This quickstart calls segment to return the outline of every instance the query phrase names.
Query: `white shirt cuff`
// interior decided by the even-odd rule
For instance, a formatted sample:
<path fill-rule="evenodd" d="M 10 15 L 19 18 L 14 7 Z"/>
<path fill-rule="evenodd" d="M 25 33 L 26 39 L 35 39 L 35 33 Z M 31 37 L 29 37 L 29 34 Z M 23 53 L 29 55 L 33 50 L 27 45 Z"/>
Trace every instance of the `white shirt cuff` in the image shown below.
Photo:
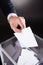
<path fill-rule="evenodd" d="M 7 17 L 7 19 L 8 21 L 11 16 L 16 16 L 18 15 L 14 13 L 10 13 Z"/>

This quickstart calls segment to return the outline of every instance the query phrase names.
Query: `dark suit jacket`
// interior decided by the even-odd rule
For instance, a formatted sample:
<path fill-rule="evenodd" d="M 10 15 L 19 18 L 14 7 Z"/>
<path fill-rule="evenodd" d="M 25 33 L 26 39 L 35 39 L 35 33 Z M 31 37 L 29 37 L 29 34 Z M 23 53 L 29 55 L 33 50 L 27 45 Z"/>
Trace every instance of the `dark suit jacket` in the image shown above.
<path fill-rule="evenodd" d="M 0 0 L 0 7 L 2 10 L 5 16 L 6 16 L 10 13 L 16 13 L 16 11 L 10 0 Z"/>
<path fill-rule="evenodd" d="M 15 7 L 13 6 L 10 0 L 0 0 L 0 9 L 1 7 L 0 12 L 0 42 L 1 42 L 13 36 L 13 31 L 11 30 L 9 25 L 6 19 L 7 19 L 7 15 L 10 13 L 16 13 Z M 1 10 L 2 8 L 2 12 Z M 3 16 L 5 15 L 5 17 Z M 4 12 L 4 15 L 3 14 Z"/>

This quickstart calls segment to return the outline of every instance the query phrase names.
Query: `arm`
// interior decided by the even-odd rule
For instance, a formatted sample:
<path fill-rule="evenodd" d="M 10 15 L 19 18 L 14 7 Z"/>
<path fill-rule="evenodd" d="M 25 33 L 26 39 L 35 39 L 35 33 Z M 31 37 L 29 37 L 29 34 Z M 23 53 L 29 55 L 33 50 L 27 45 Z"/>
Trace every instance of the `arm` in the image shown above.
<path fill-rule="evenodd" d="M 7 17 L 9 13 L 16 13 L 15 7 L 13 6 L 10 0 L 1 0 L 0 5 L 1 8 L 5 16 Z"/>
<path fill-rule="evenodd" d="M 12 30 L 15 32 L 21 32 L 21 31 L 25 27 L 22 21 L 21 18 L 24 19 L 23 17 L 19 17 L 14 15 L 11 15 L 13 13 L 13 14 L 16 14 L 16 11 L 11 2 L 10 2 L 10 0 L 1 0 L 0 5 L 1 5 L 1 8 L 3 12 L 5 15 L 7 17 L 8 21 Z M 18 29 L 17 26 L 19 25 L 21 27 L 21 29 Z M 11 16 L 10 15 L 11 15 Z"/>

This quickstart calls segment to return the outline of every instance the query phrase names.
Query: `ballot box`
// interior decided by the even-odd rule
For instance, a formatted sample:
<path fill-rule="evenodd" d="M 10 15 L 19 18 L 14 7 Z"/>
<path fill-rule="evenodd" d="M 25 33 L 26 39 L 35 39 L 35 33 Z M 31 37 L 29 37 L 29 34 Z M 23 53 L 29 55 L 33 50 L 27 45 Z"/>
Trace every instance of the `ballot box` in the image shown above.
<path fill-rule="evenodd" d="M 1 43 L 0 44 L 0 48 L 2 55 L 2 60 L 3 60 L 2 64 L 5 63 L 7 65 L 21 65 L 19 64 L 18 63 L 19 58 L 21 55 L 21 53 L 23 49 L 25 50 L 26 48 L 22 48 L 19 43 L 19 42 L 15 36 L 14 36 L 9 39 Z M 36 65 L 40 65 L 38 64 L 43 63 L 43 39 L 38 36 L 34 34 L 35 37 L 38 44 L 38 47 L 32 47 L 26 49 L 29 50 L 30 53 L 30 50 L 33 54 L 34 52 L 34 57 L 36 57 L 38 61 L 36 64 Z M 26 65 L 25 63 L 24 65 Z M 30 63 L 29 65 L 31 65 Z M 26 50 L 26 52 L 27 52 L 27 51 Z M 24 53 L 24 55 L 25 55 L 25 54 Z M 0 56 L 1 56 L 1 55 L 0 54 Z M 29 60 L 29 59 L 28 58 L 28 60 Z M 25 60 L 24 59 L 24 61 L 25 61 Z M 28 65 L 28 64 L 27 63 L 27 65 Z"/>
<path fill-rule="evenodd" d="M 1 45 L 0 45 L 3 56 L 3 62 L 7 63 L 7 65 L 16 65 L 16 63 L 21 52 L 21 47 L 19 46 L 17 46 L 16 42 L 17 44 L 17 39 L 14 37 L 11 38 L 1 43 Z"/>

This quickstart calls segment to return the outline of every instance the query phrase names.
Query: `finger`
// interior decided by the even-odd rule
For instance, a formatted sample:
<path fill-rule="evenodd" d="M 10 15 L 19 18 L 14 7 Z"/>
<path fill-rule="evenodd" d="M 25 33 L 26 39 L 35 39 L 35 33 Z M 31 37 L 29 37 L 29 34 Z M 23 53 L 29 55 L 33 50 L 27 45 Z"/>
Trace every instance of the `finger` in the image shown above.
<path fill-rule="evenodd" d="M 17 23 L 16 26 L 13 22 L 12 24 L 10 24 L 11 29 L 15 32 L 22 32 L 20 31 L 22 30 L 17 28 Z"/>
<path fill-rule="evenodd" d="M 22 30 L 24 28 L 24 24 L 23 24 L 21 19 L 19 17 L 20 22 L 19 20 L 19 24 L 21 27 Z"/>
<path fill-rule="evenodd" d="M 14 27 L 12 28 L 14 32 L 21 32 L 21 30 Z"/>
<path fill-rule="evenodd" d="M 25 19 L 23 16 L 22 17 L 18 17 L 24 19 Z"/>
<path fill-rule="evenodd" d="M 26 28 L 25 19 L 24 17 L 19 17 L 22 21 L 23 25 L 24 23 L 24 28 Z"/>

